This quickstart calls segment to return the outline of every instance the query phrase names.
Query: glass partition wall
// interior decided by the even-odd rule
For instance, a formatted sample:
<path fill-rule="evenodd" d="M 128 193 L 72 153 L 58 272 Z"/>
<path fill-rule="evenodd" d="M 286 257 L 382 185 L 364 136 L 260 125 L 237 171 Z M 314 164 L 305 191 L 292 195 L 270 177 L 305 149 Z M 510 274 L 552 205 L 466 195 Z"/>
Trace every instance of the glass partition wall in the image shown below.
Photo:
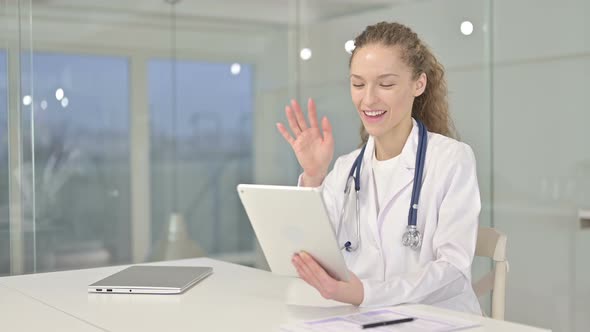
<path fill-rule="evenodd" d="M 234 189 L 238 183 L 295 184 L 300 170 L 290 148 L 276 131 L 275 122 L 284 121 L 284 107 L 291 99 L 315 98 L 320 115 L 328 115 L 334 128 L 337 155 L 353 150 L 359 143 L 359 123 L 349 92 L 347 43 L 368 25 L 381 21 L 398 21 L 412 27 L 431 48 L 446 69 L 451 111 L 460 139 L 475 149 L 482 200 L 481 227 L 494 227 L 507 234 L 510 265 L 505 319 L 562 331 L 587 331 L 590 319 L 584 312 L 590 305 L 590 269 L 583 254 L 590 249 L 590 234 L 578 219 L 578 210 L 590 209 L 590 149 L 586 148 L 587 124 L 590 120 L 584 98 L 589 86 L 585 74 L 590 73 L 589 2 L 584 0 L 552 1 L 455 0 L 399 1 L 384 0 L 196 1 L 86 1 L 58 0 L 49 2 L 0 0 L 0 276 L 190 257 L 206 256 L 260 268 L 268 268 Z M 476 258 L 473 269 L 474 280 L 492 268 L 489 261 Z M 481 299 L 483 308 L 489 311 L 489 296 Z"/>
<path fill-rule="evenodd" d="M 43 3 L 32 1 L 1 1 L 0 62 L 0 162 L 2 189 L 0 196 L 0 274 L 7 275 L 200 256 L 207 256 L 253 266 L 260 261 L 253 232 L 235 193 L 236 183 L 256 183 L 254 171 L 256 108 L 260 117 L 268 117 L 262 109 L 274 110 L 278 101 L 288 100 L 292 76 L 288 58 L 289 36 L 294 36 L 291 16 L 275 14 L 291 7 L 276 6 L 266 13 L 251 11 L 247 17 L 237 16 L 248 8 L 239 0 L 223 4 L 238 9 L 232 15 L 211 3 L 183 1 L 106 1 L 102 2 L 58 1 Z M 276 183 L 291 177 L 293 166 L 275 170 Z"/>

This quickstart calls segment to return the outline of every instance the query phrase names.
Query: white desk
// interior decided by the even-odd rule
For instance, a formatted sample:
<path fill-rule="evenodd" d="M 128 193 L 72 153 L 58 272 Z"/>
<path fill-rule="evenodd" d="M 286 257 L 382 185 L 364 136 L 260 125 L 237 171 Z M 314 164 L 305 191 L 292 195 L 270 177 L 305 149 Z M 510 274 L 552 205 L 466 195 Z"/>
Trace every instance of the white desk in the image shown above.
<path fill-rule="evenodd" d="M 122 266 L 18 276 L 0 278 L 0 284 L 24 294 L 15 308 L 10 301 L 0 301 L 1 316 L 12 316 L 12 311 L 23 320 L 34 316 L 38 323 L 49 330 L 66 330 L 67 324 L 77 324 L 73 317 L 80 320 L 80 328 L 71 327 L 79 331 L 91 330 L 93 326 L 108 331 L 277 331 L 280 325 L 291 321 L 312 319 L 335 315 L 358 312 L 358 308 L 351 306 L 328 308 L 295 306 L 285 304 L 287 289 L 291 280 L 264 271 L 204 258 L 157 263 L 161 265 L 212 266 L 215 273 L 180 295 L 102 294 L 87 294 L 87 285 L 122 269 Z M 469 331 L 515 331 L 530 332 L 543 330 L 522 325 L 438 309 L 433 307 L 420 305 L 415 307 L 430 313 L 449 315 L 480 321 L 483 326 Z M 27 296 L 39 302 L 23 301 Z M 54 314 L 48 311 L 51 307 L 55 308 Z M 59 318 L 58 312 L 64 317 Z"/>
<path fill-rule="evenodd" d="M 68 315 L 64 313 L 16 291 L 0 285 L 0 330 L 5 331 L 41 331 L 47 329 L 49 325 L 52 330 L 61 331 L 102 331 L 100 329 Z"/>

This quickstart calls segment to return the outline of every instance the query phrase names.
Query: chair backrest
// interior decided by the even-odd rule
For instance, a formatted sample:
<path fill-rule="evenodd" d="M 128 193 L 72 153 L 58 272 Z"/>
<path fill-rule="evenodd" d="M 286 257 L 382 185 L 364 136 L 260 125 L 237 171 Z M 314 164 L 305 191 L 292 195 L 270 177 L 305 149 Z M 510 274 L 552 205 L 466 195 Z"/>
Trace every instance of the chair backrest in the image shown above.
<path fill-rule="evenodd" d="M 491 318 L 503 320 L 505 311 L 506 278 L 508 270 L 508 263 L 506 257 L 506 250 L 507 236 L 493 228 L 480 227 L 478 231 L 478 235 L 475 254 L 477 256 L 492 258 L 494 265 L 492 271 L 473 284 L 474 291 L 478 297 L 482 296 L 491 291 L 492 293 L 492 299 Z"/>

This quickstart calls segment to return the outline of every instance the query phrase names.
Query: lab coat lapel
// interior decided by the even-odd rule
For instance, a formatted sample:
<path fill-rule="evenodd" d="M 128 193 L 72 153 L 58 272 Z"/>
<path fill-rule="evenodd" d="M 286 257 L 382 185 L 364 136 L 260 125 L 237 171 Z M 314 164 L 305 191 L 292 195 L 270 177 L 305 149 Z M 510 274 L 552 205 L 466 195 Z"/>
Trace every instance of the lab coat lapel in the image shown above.
<path fill-rule="evenodd" d="M 361 189 L 362 193 L 361 200 L 361 206 L 368 207 L 361 212 L 361 219 L 369 228 L 372 235 L 370 241 L 372 246 L 377 247 L 380 240 L 377 224 L 378 213 L 377 212 L 377 199 L 375 195 L 376 190 L 375 189 L 372 168 L 372 157 L 374 153 L 374 142 L 372 137 L 369 137 L 363 158 L 363 165 L 361 171 L 361 177 L 362 181 Z M 362 228 L 365 225 L 361 225 Z"/>
<path fill-rule="evenodd" d="M 402 150 L 398 164 L 394 172 L 392 185 L 389 191 L 379 214 L 379 219 L 382 219 L 389 211 L 394 200 L 400 193 L 400 192 L 413 183 L 415 168 L 415 161 L 417 150 L 419 136 L 418 127 L 415 121 L 413 119 L 413 128 Z"/>

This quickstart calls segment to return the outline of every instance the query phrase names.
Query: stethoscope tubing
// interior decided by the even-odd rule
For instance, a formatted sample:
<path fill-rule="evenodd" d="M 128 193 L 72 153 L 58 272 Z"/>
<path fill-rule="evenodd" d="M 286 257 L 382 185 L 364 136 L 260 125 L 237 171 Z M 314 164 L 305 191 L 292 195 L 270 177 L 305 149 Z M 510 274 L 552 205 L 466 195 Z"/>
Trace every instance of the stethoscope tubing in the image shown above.
<path fill-rule="evenodd" d="M 416 120 L 419 131 L 419 136 L 415 166 L 412 194 L 409 210 L 407 230 L 402 240 L 403 245 L 415 249 L 419 248 L 421 244 L 421 235 L 417 228 L 417 213 L 422 184 L 427 146 L 427 129 L 422 122 Z M 351 177 L 354 183 L 357 227 L 356 238 L 356 245 L 348 241 L 340 248 L 349 252 L 357 249 L 360 245 L 360 204 L 359 200 L 360 182 L 360 172 L 366 146 L 365 144 L 356 158 L 349 173 L 344 191 L 345 197 L 337 233 L 338 238 L 340 235 L 345 209 L 348 203 L 351 189 Z"/>

